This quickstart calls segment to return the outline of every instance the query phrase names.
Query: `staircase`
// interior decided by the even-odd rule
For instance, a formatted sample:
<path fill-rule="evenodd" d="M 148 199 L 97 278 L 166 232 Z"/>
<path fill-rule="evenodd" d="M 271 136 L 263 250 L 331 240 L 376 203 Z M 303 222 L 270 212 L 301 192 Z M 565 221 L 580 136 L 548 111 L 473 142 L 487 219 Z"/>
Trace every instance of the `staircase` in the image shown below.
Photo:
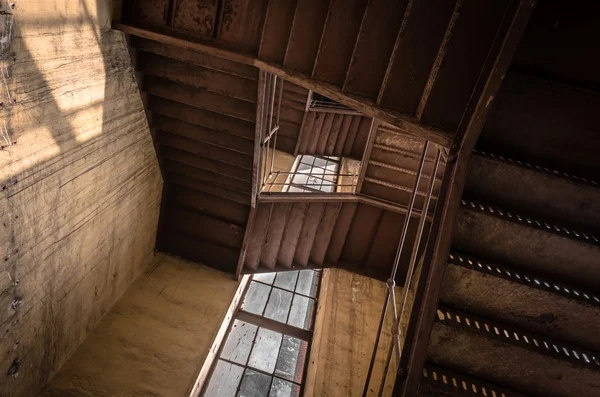
<path fill-rule="evenodd" d="M 348 200 L 323 202 L 314 201 L 282 202 L 259 202 L 256 214 L 249 233 L 249 239 L 243 265 L 245 272 L 277 271 L 310 267 L 337 266 L 364 273 L 383 280 L 387 279 L 395 256 L 405 215 L 359 202 L 356 198 L 349 197 Z M 403 280 L 411 250 L 407 250 L 401 258 L 398 280 Z M 417 221 L 412 221 L 406 244 L 411 247 L 414 242 Z"/>
<path fill-rule="evenodd" d="M 365 175 L 361 190 L 362 194 L 408 207 L 415 180 L 424 148 L 424 141 L 406 134 L 395 128 L 385 125 L 380 125 L 376 130 L 373 144 L 367 161 Z M 435 165 L 437 150 L 436 145 L 430 144 L 427 151 L 422 176 L 419 182 L 418 193 L 415 203 L 415 209 L 422 209 Z M 433 212 L 444 169 L 444 161 L 441 161 L 437 171 L 429 212 Z"/>
<path fill-rule="evenodd" d="M 586 123 L 572 123 L 574 113 L 592 112 L 589 104 L 598 103 L 598 94 L 520 75 L 510 74 L 473 155 L 450 254 L 445 272 L 437 315 L 431 335 L 420 394 L 424 396 L 456 395 L 501 396 L 599 396 L 600 390 L 600 190 L 587 165 L 597 163 L 596 151 L 581 145 L 590 131 Z M 569 98 L 577 98 L 588 107 L 555 105 Z M 527 103 L 527 117 L 520 117 L 523 107 L 522 98 L 537 98 Z M 588 174 L 577 173 L 585 168 Z"/>

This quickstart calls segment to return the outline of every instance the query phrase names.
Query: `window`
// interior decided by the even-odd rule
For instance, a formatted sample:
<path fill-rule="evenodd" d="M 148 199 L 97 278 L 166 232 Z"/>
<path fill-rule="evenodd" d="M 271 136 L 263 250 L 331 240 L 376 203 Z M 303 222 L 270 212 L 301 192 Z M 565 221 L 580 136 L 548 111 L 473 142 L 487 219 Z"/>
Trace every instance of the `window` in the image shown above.
<path fill-rule="evenodd" d="M 300 155 L 297 160 L 294 169 L 289 178 L 289 186 L 287 191 L 292 192 L 335 192 L 337 184 L 340 167 L 340 158 L 336 157 Z"/>
<path fill-rule="evenodd" d="M 226 339 L 222 346 L 203 397 L 300 397 L 308 359 L 308 354 L 314 323 L 316 304 L 321 273 L 317 269 L 285 272 L 257 274 L 252 277 Z"/>

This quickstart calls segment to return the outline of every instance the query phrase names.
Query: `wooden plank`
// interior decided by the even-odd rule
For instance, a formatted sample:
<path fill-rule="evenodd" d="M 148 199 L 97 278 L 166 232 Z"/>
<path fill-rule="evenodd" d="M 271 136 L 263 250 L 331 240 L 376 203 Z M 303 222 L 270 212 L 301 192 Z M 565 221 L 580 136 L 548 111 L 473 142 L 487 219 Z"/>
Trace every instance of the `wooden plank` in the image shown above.
<path fill-rule="evenodd" d="M 155 115 L 152 120 L 152 124 L 155 129 L 163 131 L 177 135 L 194 141 L 206 143 L 243 154 L 248 155 L 253 155 L 253 142 L 247 139 L 232 135 L 226 133 L 172 118 L 160 115 Z"/>
<path fill-rule="evenodd" d="M 198 191 L 204 192 L 212 195 L 230 200 L 245 205 L 250 205 L 250 196 L 249 194 L 229 189 L 225 187 L 209 183 L 205 181 L 172 172 L 167 172 L 165 179 L 169 185 L 174 185 L 181 186 Z"/>
<path fill-rule="evenodd" d="M 340 128 L 344 119 L 348 115 L 336 114 L 334 116 L 334 120 L 332 124 L 331 129 L 327 141 L 325 145 L 324 154 L 328 156 L 333 156 L 337 155 L 335 152 L 335 148 L 340 132 Z"/>
<path fill-rule="evenodd" d="M 208 171 L 243 181 L 250 182 L 251 170 L 244 169 L 213 159 L 201 156 L 185 151 L 188 145 L 181 145 L 183 150 L 176 149 L 168 146 L 163 146 L 161 149 L 161 156 L 165 159 L 169 159 Z"/>
<path fill-rule="evenodd" d="M 373 119 L 365 117 L 361 117 L 359 126 L 354 141 L 352 148 L 350 157 L 356 159 L 362 159 L 364 153 L 368 142 L 372 124 L 373 124 Z"/>
<path fill-rule="evenodd" d="M 287 225 L 288 217 L 291 210 L 292 204 L 286 203 L 274 204 L 274 205 L 271 215 L 270 223 L 266 237 L 264 246 L 261 254 L 260 265 L 273 270 L 277 264 L 277 260 L 285 229 Z"/>
<path fill-rule="evenodd" d="M 294 257 L 302 228 L 306 211 L 308 207 L 308 203 L 304 202 L 297 202 L 292 204 L 292 207 L 290 211 L 285 229 L 283 232 L 282 241 L 279 252 L 277 263 L 284 267 L 289 268 L 293 266 Z"/>
<path fill-rule="evenodd" d="M 408 0 L 404 0 L 400 2 L 396 0 L 374 0 L 369 3 L 364 18 L 344 83 L 343 90 L 376 100 L 394 47 L 396 37 L 403 19 L 399 16 L 404 14 Z"/>
<path fill-rule="evenodd" d="M 380 219 L 383 213 L 381 209 L 367 205 L 359 204 L 356 209 L 348 235 L 342 251 L 341 258 L 344 262 L 352 263 L 361 266 L 364 264 L 370 248 L 372 238 L 375 236 Z"/>
<path fill-rule="evenodd" d="M 250 156 L 206 143 L 196 141 L 163 131 L 158 132 L 158 140 L 160 144 L 208 158 L 248 170 L 252 170 L 252 156 Z"/>
<path fill-rule="evenodd" d="M 327 248 L 327 252 L 325 258 L 326 263 L 331 264 L 336 264 L 340 259 L 346 240 L 349 231 L 353 220 L 357 205 L 357 203 L 343 203 L 336 221 L 330 242 Z"/>
<path fill-rule="evenodd" d="M 311 135 L 310 131 L 313 131 L 313 127 L 315 122 L 316 112 L 306 112 L 306 118 L 304 122 L 298 139 L 299 143 L 298 148 L 298 153 L 300 154 L 307 153 L 309 143 Z"/>
<path fill-rule="evenodd" d="M 325 121 L 328 115 L 324 113 L 320 112 L 315 112 L 315 120 L 312 126 L 312 129 L 308 130 L 308 140 L 306 154 L 316 154 L 317 143 Z"/>
<path fill-rule="evenodd" d="M 222 175 L 204 170 L 171 160 L 165 162 L 164 170 L 203 182 L 219 186 L 231 190 L 236 190 L 249 194 L 251 186 L 249 182 L 245 182 Z"/>
<path fill-rule="evenodd" d="M 206 2 L 201 5 L 194 1 L 178 0 L 173 6 L 173 14 L 172 27 L 184 30 L 205 38 L 212 38 L 216 23 L 217 18 L 218 2 Z"/>
<path fill-rule="evenodd" d="M 152 95 L 189 105 L 208 110 L 212 112 L 219 113 L 253 123 L 255 122 L 256 105 L 251 103 L 226 96 L 208 90 L 195 87 L 148 75 L 144 79 L 144 91 Z"/>
<path fill-rule="evenodd" d="M 344 115 L 335 145 L 334 149 L 334 153 L 341 156 L 343 155 L 343 151 L 345 144 L 351 125 L 354 116 Z"/>
<path fill-rule="evenodd" d="M 343 157 L 350 157 L 351 155 L 353 145 L 361 123 L 362 116 L 352 116 L 352 118 L 348 133 L 344 142 L 343 150 L 342 151 Z"/>
<path fill-rule="evenodd" d="M 204 126 L 212 129 L 243 137 L 249 139 L 254 139 L 254 124 L 230 117 L 225 117 L 221 114 L 200 109 L 196 107 L 186 105 L 158 97 L 150 96 L 148 104 L 149 110 L 155 113 L 170 117 L 198 125 Z"/>
<path fill-rule="evenodd" d="M 319 266 L 323 265 L 328 247 L 330 243 L 338 217 L 342 207 L 342 203 L 327 203 L 325 205 L 324 212 L 315 235 L 315 240 L 310 255 L 310 262 Z"/>
<path fill-rule="evenodd" d="M 122 11 L 124 20 L 129 21 L 134 21 L 138 23 L 162 26 L 167 24 L 167 11 L 169 0 L 136 0 L 124 2 Z"/>
<path fill-rule="evenodd" d="M 247 231 L 251 234 L 245 259 L 244 268 L 248 270 L 254 270 L 258 269 L 261 257 L 262 250 L 264 245 L 269 226 L 271 214 L 274 204 L 265 204 L 261 203 L 255 208 L 257 208 L 252 230 Z"/>
<path fill-rule="evenodd" d="M 325 149 L 332 127 L 334 119 L 336 115 L 328 112 L 325 116 L 321 130 L 319 132 L 318 139 L 316 139 L 316 145 L 315 154 L 321 155 L 325 154 Z"/>
<path fill-rule="evenodd" d="M 325 208 L 325 204 L 321 203 L 310 203 L 307 208 L 299 239 L 294 257 L 294 264 L 305 268 L 309 264 L 310 255 L 316 235 L 317 230 Z"/>
<path fill-rule="evenodd" d="M 112 27 L 125 33 L 161 42 L 181 48 L 189 49 L 224 58 L 237 62 L 257 67 L 284 79 L 289 82 L 303 87 L 309 90 L 316 91 L 367 116 L 376 118 L 395 126 L 412 135 L 419 136 L 448 148 L 454 133 L 446 130 L 424 125 L 411 116 L 394 111 L 380 108 L 375 102 L 359 96 L 344 92 L 338 87 L 313 80 L 303 74 L 283 69 L 275 64 L 260 60 L 249 54 L 224 49 L 212 44 L 198 42 L 178 32 L 165 28 L 154 28 L 150 30 L 113 21 Z"/>
<path fill-rule="evenodd" d="M 356 192 L 360 193 L 362 191 L 362 187 L 364 180 L 365 175 L 368 168 L 372 150 L 378 130 L 379 123 L 376 119 L 372 119 L 367 141 L 366 146 L 364 150 L 362 155 L 360 171 L 357 182 L 356 187 Z"/>
<path fill-rule="evenodd" d="M 238 225 L 233 224 L 199 213 L 174 206 L 169 203 L 165 209 L 165 227 L 170 230 L 180 234 L 184 234 L 198 240 L 212 242 L 222 246 L 237 249 L 241 248 L 244 232 L 244 228 Z"/>
<path fill-rule="evenodd" d="M 425 123 L 451 130 L 456 129 L 462 117 L 479 77 L 482 68 L 490 51 L 498 30 L 507 10 L 507 2 L 502 0 L 465 0 L 453 30 L 452 36 L 447 45 L 444 61 L 441 65 L 424 109 L 422 118 Z M 452 101 L 447 100 L 452 97 Z"/>
<path fill-rule="evenodd" d="M 440 1 L 435 7 L 423 1 L 413 1 L 408 19 L 390 68 L 389 77 L 384 90 L 380 92 L 380 102 L 383 106 L 390 107 L 411 114 L 415 114 L 432 66 L 435 59 L 455 4 L 456 0 Z"/>
<path fill-rule="evenodd" d="M 237 319 L 244 322 L 253 324 L 264 328 L 300 339 L 305 340 L 311 340 L 312 336 L 312 332 L 276 321 L 266 317 L 243 311 L 239 311 L 237 314 Z"/>
<path fill-rule="evenodd" d="M 239 254 L 238 250 L 233 249 L 209 242 L 197 240 L 189 236 L 173 232 L 165 233 L 164 240 L 158 250 L 172 254 L 193 262 L 202 263 L 219 270 L 233 274 L 236 269 L 237 258 Z"/>
<path fill-rule="evenodd" d="M 367 4 L 367 0 L 332 0 L 327 22 L 322 37 L 312 76 L 316 80 L 323 81 L 335 85 L 341 86 L 344 82 L 345 76 L 348 69 L 356 40 Z"/>
<path fill-rule="evenodd" d="M 259 50 L 258 53 L 258 58 L 273 62 L 279 64 L 283 64 L 286 50 L 291 30 L 296 7 L 297 0 L 288 1 L 284 2 L 271 0 L 269 2 Z"/>
<path fill-rule="evenodd" d="M 228 47 L 256 54 L 260 44 L 261 35 L 267 8 L 268 0 L 229 0 L 223 4 L 218 42 Z"/>
<path fill-rule="evenodd" d="M 257 85 L 255 81 L 226 73 L 157 55 L 140 51 L 138 54 L 138 66 L 141 72 L 145 73 L 181 83 L 201 88 L 204 88 L 217 93 L 242 100 L 252 103 L 256 103 L 257 93 Z"/>
<path fill-rule="evenodd" d="M 330 0 L 325 0 L 316 2 L 309 0 L 298 0 L 284 60 L 284 66 L 289 69 L 308 74 L 312 72 L 327 14 Z"/>
<path fill-rule="evenodd" d="M 220 219 L 242 227 L 246 225 L 249 213 L 249 207 L 227 199 L 226 197 L 220 197 L 203 192 L 197 191 L 176 185 L 169 186 L 170 193 L 168 197 L 169 204 L 214 218 Z"/>

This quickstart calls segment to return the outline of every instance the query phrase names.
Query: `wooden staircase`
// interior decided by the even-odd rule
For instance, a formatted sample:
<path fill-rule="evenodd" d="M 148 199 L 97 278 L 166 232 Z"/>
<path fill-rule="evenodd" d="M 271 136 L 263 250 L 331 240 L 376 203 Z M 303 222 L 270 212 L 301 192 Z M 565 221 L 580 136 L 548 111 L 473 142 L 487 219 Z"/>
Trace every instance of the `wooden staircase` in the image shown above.
<path fill-rule="evenodd" d="M 597 156 L 587 147 L 573 152 L 576 142 L 585 142 L 588 131 L 586 123 L 571 123 L 567 134 L 563 128 L 568 121 L 590 109 L 572 105 L 567 99 L 577 97 L 583 103 L 598 103 L 598 94 L 511 73 L 498 99 L 498 108 L 493 109 L 477 149 L 473 154 L 459 216 L 444 278 L 437 315 L 429 343 L 427 363 L 420 392 L 424 396 L 463 394 L 521 396 L 594 396 L 600 393 L 600 243 L 600 191 L 597 180 L 576 172 L 597 161 Z M 520 117 L 522 97 L 538 99 L 528 103 L 528 118 Z M 537 91 L 542 84 L 547 90 Z M 546 122 L 549 116 L 555 125 Z"/>
<path fill-rule="evenodd" d="M 276 271 L 313 267 L 336 266 L 367 274 L 383 280 L 387 279 L 395 256 L 405 215 L 400 213 L 351 200 L 337 201 L 331 198 L 329 202 L 259 202 L 255 218 L 249 231 L 250 237 L 243 262 L 244 272 L 253 272 Z M 403 280 L 410 254 L 408 250 L 401 258 L 398 280 Z M 414 245 L 415 231 L 418 222 L 412 221 L 406 244 Z"/>

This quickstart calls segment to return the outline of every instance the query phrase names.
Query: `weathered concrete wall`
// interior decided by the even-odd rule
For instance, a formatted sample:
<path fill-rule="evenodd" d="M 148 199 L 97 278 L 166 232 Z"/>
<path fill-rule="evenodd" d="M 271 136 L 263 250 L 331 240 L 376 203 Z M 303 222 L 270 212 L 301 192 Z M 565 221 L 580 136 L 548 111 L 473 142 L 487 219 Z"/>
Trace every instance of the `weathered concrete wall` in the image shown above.
<path fill-rule="evenodd" d="M 69 357 L 150 260 L 153 252 L 162 185 L 162 181 L 125 40 L 120 33 L 109 31 L 109 5 L 91 0 L 17 1 L 13 10 L 15 23 L 10 47 L 2 48 L 1 70 L 7 83 L 0 79 L 0 126 L 6 139 L 0 140 L 0 214 L 0 396 L 33 396 Z"/>
<path fill-rule="evenodd" d="M 160 253 L 154 263 L 127 291 L 106 317 L 101 322 L 97 330 L 93 332 L 51 382 L 42 394 L 46 397 L 66 397 L 70 396 L 87 397 L 131 397 L 138 396 L 185 397 L 189 395 L 237 289 L 238 283 L 229 275 L 207 267 L 187 262 Z"/>
<path fill-rule="evenodd" d="M 383 282 L 343 270 L 342 269 L 325 269 L 319 299 L 316 323 L 306 381 L 305 397 L 347 397 L 362 396 L 379 324 L 381 313 L 386 296 L 386 286 Z M 391 312 L 388 312 L 375 362 L 368 395 L 377 396 L 382 379 L 390 341 L 391 322 Z M 394 379 L 391 375 L 386 383 L 384 396 L 391 395 Z M 394 355 L 391 364 L 394 369 L 397 363 Z M 402 290 L 397 288 L 397 302 Z"/>

